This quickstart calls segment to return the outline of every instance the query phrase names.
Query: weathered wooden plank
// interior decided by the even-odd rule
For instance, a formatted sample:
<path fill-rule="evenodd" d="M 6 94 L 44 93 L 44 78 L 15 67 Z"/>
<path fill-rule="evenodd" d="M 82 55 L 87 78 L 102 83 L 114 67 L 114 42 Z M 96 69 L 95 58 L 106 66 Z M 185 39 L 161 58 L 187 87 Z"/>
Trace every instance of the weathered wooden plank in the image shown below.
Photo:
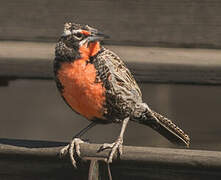
<path fill-rule="evenodd" d="M 160 179 L 189 179 L 217 179 L 221 177 L 221 152 L 211 151 L 190 150 L 146 147 L 137 147 L 123 146 L 123 153 L 120 158 L 115 157 L 113 164 L 111 164 L 111 171 L 114 179 L 121 179 L 125 178 L 136 179 L 147 179 L 151 178 Z M 85 163 L 79 165 L 79 169 L 73 169 L 67 159 L 61 160 L 58 155 L 59 151 L 64 144 L 65 143 L 61 143 L 38 141 L 32 141 L 0 139 L 0 178 L 11 179 L 15 178 L 22 179 L 28 178 L 39 179 L 59 179 L 63 178 L 82 179 L 86 179 L 88 175 L 88 165 L 85 160 L 103 159 L 108 156 L 109 150 L 106 150 L 102 152 L 97 151 L 101 145 L 95 144 L 81 144 L 81 156 Z M 100 163 L 101 169 L 100 173 L 102 173 L 106 167 L 106 163 Z"/>
<path fill-rule="evenodd" d="M 123 0 L 119 1 L 99 0 L 89 0 L 73 1 L 65 0 L 61 1 L 57 0 L 46 0 L 42 1 L 28 0 L 30 1 L 22 0 L 19 1 L 13 0 L 1 2 L 0 11 L 0 20 L 1 24 L 0 31 L 0 39 L 9 40 L 22 40 L 49 41 L 57 39 L 62 30 L 64 22 L 69 21 L 94 25 L 112 37 L 108 43 L 126 45 L 149 45 L 185 47 L 198 47 L 221 48 L 221 1 L 217 0 L 185 0 L 181 1 L 177 0 Z"/>
<path fill-rule="evenodd" d="M 137 80 L 144 82 L 174 83 L 184 83 L 207 84 L 215 84 L 213 85 L 221 84 L 221 50 L 195 49 L 167 48 L 135 47 L 137 46 L 106 46 L 118 54 L 128 65 Z M 2 41 L 0 44 L 0 76 L 3 77 L 28 78 L 53 78 L 53 67 L 52 63 L 54 58 L 54 43 L 44 43 L 22 42 L 14 42 Z"/>

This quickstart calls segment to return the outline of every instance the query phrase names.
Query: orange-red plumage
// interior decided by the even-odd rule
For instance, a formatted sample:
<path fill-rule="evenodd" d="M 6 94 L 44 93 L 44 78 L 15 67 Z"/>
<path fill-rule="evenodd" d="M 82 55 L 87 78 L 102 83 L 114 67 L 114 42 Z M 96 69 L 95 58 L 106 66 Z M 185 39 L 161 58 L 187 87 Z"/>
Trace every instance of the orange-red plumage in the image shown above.
<path fill-rule="evenodd" d="M 86 60 L 89 60 L 89 57 L 95 56 L 99 51 L 100 49 L 100 43 L 98 42 L 93 42 L 95 43 L 90 43 L 88 46 L 87 44 L 83 45 L 79 48 L 79 52 L 80 52 L 82 58 Z"/>
<path fill-rule="evenodd" d="M 82 115 L 89 119 L 98 118 L 103 118 L 103 107 L 105 100 L 105 89 L 102 85 L 102 82 L 95 82 L 96 78 L 96 70 L 93 64 L 86 62 L 89 61 L 89 56 L 96 54 L 100 47 L 99 43 L 92 43 L 88 46 L 82 46 L 79 50 L 81 53 L 82 58 L 74 60 L 73 62 L 66 62 L 62 63 L 57 76 L 59 80 L 62 84 L 64 86 L 62 95 L 71 107 Z"/>

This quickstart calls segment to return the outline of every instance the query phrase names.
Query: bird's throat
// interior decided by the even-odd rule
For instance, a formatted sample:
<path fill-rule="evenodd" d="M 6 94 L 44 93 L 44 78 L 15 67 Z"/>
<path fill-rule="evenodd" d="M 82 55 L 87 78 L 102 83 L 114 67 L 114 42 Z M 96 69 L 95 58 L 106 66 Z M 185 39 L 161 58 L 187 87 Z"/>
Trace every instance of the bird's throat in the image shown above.
<path fill-rule="evenodd" d="M 97 42 L 90 42 L 92 43 L 82 45 L 79 49 L 79 51 L 81 55 L 82 59 L 88 60 L 90 57 L 94 56 L 100 51 L 101 47 L 100 48 L 100 43 L 96 41 Z"/>

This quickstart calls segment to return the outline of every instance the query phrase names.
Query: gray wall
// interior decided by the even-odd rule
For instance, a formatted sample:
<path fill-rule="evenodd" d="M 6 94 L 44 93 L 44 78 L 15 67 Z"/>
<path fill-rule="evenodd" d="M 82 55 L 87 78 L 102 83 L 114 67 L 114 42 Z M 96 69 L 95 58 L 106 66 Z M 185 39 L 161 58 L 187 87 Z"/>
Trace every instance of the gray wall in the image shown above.
<path fill-rule="evenodd" d="M 46 0 L 42 1 L 30 0 L 11 0 L 1 2 L 0 11 L 0 39 L 5 40 L 22 40 L 45 41 L 55 41 L 60 34 L 62 30 L 64 22 L 69 21 L 93 25 L 111 36 L 110 44 L 132 45 L 148 45 L 188 47 L 198 47 L 221 48 L 221 1 L 217 0 L 164 0 L 96 0 L 82 0 L 78 1 L 74 0 Z"/>
<path fill-rule="evenodd" d="M 50 80 L 18 80 L 11 81 L 8 87 L 0 87 L 0 109 L 1 115 L 0 138 L 12 138 L 38 140 L 69 141 L 77 132 L 89 123 L 86 119 L 76 114 L 64 103 L 57 90 L 54 82 Z M 191 136 L 191 148 L 217 150 L 221 150 L 220 131 L 221 86 L 205 86 L 183 85 L 155 84 L 140 84 L 144 99 L 152 108 L 172 119 L 178 125 L 184 129 Z M 151 129 L 142 125 L 130 122 L 125 135 L 125 145 L 142 146 L 174 147 L 170 142 Z M 90 139 L 90 142 L 97 143 L 112 142 L 119 134 L 120 126 L 116 124 L 99 125 L 90 130 L 83 138 Z"/>

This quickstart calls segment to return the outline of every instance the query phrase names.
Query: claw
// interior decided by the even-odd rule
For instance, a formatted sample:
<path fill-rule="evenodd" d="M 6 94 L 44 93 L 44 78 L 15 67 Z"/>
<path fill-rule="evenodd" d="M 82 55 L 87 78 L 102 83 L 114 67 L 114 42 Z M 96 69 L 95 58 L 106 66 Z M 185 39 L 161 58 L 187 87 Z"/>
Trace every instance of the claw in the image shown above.
<path fill-rule="evenodd" d="M 110 144 L 109 143 L 105 143 L 100 147 L 99 151 L 103 151 L 103 150 L 112 148 L 114 145 L 114 143 Z"/>
<path fill-rule="evenodd" d="M 113 157 L 117 150 L 118 150 L 118 151 L 121 156 L 122 152 L 122 146 L 123 140 L 122 138 L 118 138 L 114 143 L 108 144 L 106 143 L 101 146 L 99 150 L 100 151 L 107 149 L 111 149 L 111 150 L 108 157 L 106 161 L 108 162 L 106 163 L 112 163 Z"/>
<path fill-rule="evenodd" d="M 62 157 L 67 154 L 68 151 L 69 153 L 72 164 L 75 168 L 77 168 L 76 163 L 76 161 L 74 157 L 74 152 L 76 152 L 76 153 L 80 158 L 80 144 L 85 142 L 83 141 L 82 140 L 78 138 L 74 138 L 70 143 L 70 144 L 61 149 L 60 153 L 60 157 Z"/>
<path fill-rule="evenodd" d="M 60 158 L 64 157 L 68 152 L 69 148 L 69 144 L 67 145 L 63 148 L 61 149 L 59 154 Z"/>

